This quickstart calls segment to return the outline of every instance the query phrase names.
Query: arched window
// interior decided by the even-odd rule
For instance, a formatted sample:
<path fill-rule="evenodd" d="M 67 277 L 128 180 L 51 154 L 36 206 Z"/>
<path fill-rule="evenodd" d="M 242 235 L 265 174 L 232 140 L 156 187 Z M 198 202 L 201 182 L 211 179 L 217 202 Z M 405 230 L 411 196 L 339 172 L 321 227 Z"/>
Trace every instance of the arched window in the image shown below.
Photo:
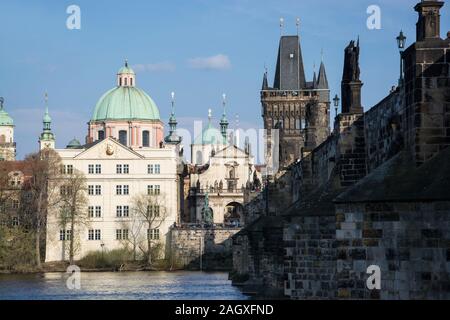
<path fill-rule="evenodd" d="M 105 134 L 103 130 L 99 130 L 98 133 L 98 140 L 103 140 L 105 138 Z"/>
<path fill-rule="evenodd" d="M 127 78 L 124 79 L 125 83 L 124 81 L 126 87 L 127 85 Z"/>
<path fill-rule="evenodd" d="M 202 162 L 202 153 L 201 151 L 197 151 L 196 154 L 196 164 L 201 164 Z"/>
<path fill-rule="evenodd" d="M 133 78 L 130 78 L 130 85 L 133 86 Z"/>
<path fill-rule="evenodd" d="M 150 145 L 150 140 L 149 131 L 146 130 L 142 132 L 142 141 L 143 141 L 142 143 L 143 147 L 149 147 Z"/>
<path fill-rule="evenodd" d="M 122 86 L 122 79 L 120 76 L 119 81 L 119 86 Z"/>
<path fill-rule="evenodd" d="M 119 133 L 119 142 L 124 145 L 127 146 L 127 131 L 125 130 L 120 130 Z"/>

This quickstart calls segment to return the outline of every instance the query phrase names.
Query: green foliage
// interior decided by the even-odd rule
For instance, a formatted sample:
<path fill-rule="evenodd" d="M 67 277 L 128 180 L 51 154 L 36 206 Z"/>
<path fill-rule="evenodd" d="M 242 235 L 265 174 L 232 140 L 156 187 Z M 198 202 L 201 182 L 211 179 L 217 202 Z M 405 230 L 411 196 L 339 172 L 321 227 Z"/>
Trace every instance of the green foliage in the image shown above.
<path fill-rule="evenodd" d="M 19 272 L 32 271 L 35 264 L 35 250 L 34 235 L 19 227 L 10 228 L 5 226 L 0 226 L 0 270 Z"/>
<path fill-rule="evenodd" d="M 133 260 L 133 252 L 127 249 L 114 249 L 116 250 L 106 251 L 102 253 L 102 251 L 94 251 L 90 252 L 80 260 L 77 263 L 81 268 L 92 269 L 106 268 L 111 269 L 119 269 L 120 267 L 128 262 Z"/>

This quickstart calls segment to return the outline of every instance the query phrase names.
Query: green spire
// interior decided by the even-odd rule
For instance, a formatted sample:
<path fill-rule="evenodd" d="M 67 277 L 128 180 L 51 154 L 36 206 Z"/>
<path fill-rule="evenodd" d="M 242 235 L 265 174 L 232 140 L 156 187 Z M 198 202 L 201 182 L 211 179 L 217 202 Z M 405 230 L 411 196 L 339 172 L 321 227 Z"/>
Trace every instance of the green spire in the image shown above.
<path fill-rule="evenodd" d="M 49 114 L 48 105 L 48 95 L 46 92 L 44 97 L 45 103 L 45 112 L 43 118 L 43 131 L 41 135 L 41 140 L 54 140 L 54 136 L 51 130 L 51 122 L 52 120 Z"/>
<path fill-rule="evenodd" d="M 223 93 L 222 98 L 223 112 L 222 117 L 220 123 L 222 137 L 223 136 L 225 140 L 226 139 L 226 135 L 229 123 L 226 116 L 226 95 L 224 94 Z"/>
<path fill-rule="evenodd" d="M 179 144 L 181 141 L 181 137 L 179 137 L 176 133 L 176 129 L 177 123 L 175 115 L 175 110 L 174 106 L 175 102 L 175 94 L 173 91 L 171 94 L 171 115 L 169 119 L 169 135 L 165 137 L 165 139 L 166 143 L 173 144 Z"/>

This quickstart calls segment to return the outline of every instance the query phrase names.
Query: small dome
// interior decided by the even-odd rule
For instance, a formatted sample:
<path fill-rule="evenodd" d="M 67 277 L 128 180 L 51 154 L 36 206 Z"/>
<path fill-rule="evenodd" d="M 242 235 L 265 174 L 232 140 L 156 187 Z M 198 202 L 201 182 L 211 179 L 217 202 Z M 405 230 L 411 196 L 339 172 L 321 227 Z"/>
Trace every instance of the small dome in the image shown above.
<path fill-rule="evenodd" d="M 194 144 L 197 145 L 219 144 L 226 144 L 226 140 L 218 129 L 214 127 L 213 127 L 210 122 L 207 127 L 203 131 L 201 135 L 197 136 L 198 137 L 194 140 Z"/>
<path fill-rule="evenodd" d="M 66 149 L 78 149 L 82 148 L 81 143 L 75 138 L 73 139 L 72 139 L 66 147 Z"/>
<path fill-rule="evenodd" d="M 128 62 L 126 59 L 125 64 L 122 68 L 119 69 L 118 74 L 130 74 L 135 75 L 135 73 L 133 69 L 128 66 Z"/>
<path fill-rule="evenodd" d="M 121 86 L 112 89 L 105 93 L 99 100 L 95 108 L 91 121 L 116 120 L 160 120 L 160 116 L 158 108 L 153 100 L 142 90 L 138 88 Z"/>
<path fill-rule="evenodd" d="M 0 125 L 13 125 L 13 120 L 9 115 L 7 112 L 2 109 L 1 111 L 0 109 Z"/>

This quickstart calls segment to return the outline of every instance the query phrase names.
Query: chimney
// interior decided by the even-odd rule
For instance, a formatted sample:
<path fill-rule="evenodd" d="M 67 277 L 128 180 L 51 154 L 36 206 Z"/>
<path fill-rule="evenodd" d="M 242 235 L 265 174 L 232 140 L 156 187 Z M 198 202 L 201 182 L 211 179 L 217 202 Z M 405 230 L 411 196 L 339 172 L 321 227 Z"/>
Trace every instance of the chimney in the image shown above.
<path fill-rule="evenodd" d="M 414 9 L 418 12 L 419 15 L 417 24 L 416 25 L 416 33 L 417 41 L 424 41 L 428 39 L 433 39 L 440 38 L 440 9 L 445 3 L 441 1 L 423 0 L 416 5 Z"/>

